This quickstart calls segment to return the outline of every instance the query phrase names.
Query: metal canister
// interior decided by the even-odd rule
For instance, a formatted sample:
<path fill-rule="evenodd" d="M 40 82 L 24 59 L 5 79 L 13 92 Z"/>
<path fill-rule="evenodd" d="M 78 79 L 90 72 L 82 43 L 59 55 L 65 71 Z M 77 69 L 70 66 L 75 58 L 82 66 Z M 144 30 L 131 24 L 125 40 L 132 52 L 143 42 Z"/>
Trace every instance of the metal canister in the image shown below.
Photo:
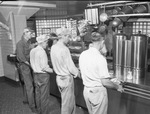
<path fill-rule="evenodd" d="M 123 66 L 123 60 L 124 56 L 123 58 L 124 54 L 123 49 L 123 43 L 126 39 L 127 41 L 127 35 L 126 35 L 122 33 L 118 34 L 117 34 L 113 36 L 113 59 L 114 73 L 116 76 L 117 78 L 119 76 L 120 78 L 121 73 L 122 75 L 121 70 Z"/>
<path fill-rule="evenodd" d="M 112 10 L 112 15 L 116 15 L 120 12 L 118 11 L 121 11 L 121 8 L 119 7 L 114 7 L 116 8 Z"/>
<path fill-rule="evenodd" d="M 118 13 L 119 15 L 132 14 L 133 13 L 133 9 L 132 6 L 124 6 L 120 12 Z M 129 17 L 120 17 L 121 20 L 125 22 L 127 21 Z"/>
<path fill-rule="evenodd" d="M 130 36 L 132 43 L 132 48 L 131 52 L 132 50 L 131 57 L 131 66 L 134 77 L 137 78 L 144 77 L 145 72 L 147 67 L 147 51 L 148 41 L 148 37 L 146 35 L 140 34 L 133 34 L 135 35 L 131 35 L 131 38 Z"/>
<path fill-rule="evenodd" d="M 117 18 L 114 18 L 113 22 L 112 20 L 112 25 L 113 27 L 117 27 L 122 23 L 121 19 L 120 19 L 116 17 Z"/>
<path fill-rule="evenodd" d="M 131 41 L 128 39 L 127 39 L 123 41 L 122 54 L 122 61 L 123 59 L 122 64 L 122 76 L 125 81 L 127 78 L 128 72 L 132 71 L 131 70 Z"/>
<path fill-rule="evenodd" d="M 140 5 L 136 7 L 133 11 L 135 13 L 147 13 L 147 7 L 144 5 Z"/>
<path fill-rule="evenodd" d="M 122 49 L 123 47 L 122 51 L 123 49 L 122 56 L 123 54 L 123 58 L 122 61 L 123 59 L 122 66 L 125 67 L 129 67 L 130 69 L 131 65 L 131 44 L 132 44 L 131 40 L 124 40 L 123 43 L 123 45 Z"/>
<path fill-rule="evenodd" d="M 113 36 L 113 59 L 114 65 L 124 66 L 123 65 L 123 53 L 124 55 L 123 50 L 123 43 L 126 39 L 127 41 L 127 35 L 120 33 L 121 34 L 117 34 Z"/>

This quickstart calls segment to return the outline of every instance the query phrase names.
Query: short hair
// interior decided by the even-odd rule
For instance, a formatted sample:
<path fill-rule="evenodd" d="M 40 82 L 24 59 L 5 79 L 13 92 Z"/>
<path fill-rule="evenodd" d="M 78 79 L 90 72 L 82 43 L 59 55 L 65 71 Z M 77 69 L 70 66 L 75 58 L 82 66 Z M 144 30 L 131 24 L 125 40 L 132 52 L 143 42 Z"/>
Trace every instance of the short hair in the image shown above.
<path fill-rule="evenodd" d="M 37 43 L 42 43 L 46 41 L 48 41 L 49 38 L 48 35 L 44 34 L 42 35 L 41 35 L 37 37 L 36 38 Z"/>
<path fill-rule="evenodd" d="M 92 42 L 101 41 L 104 39 L 103 35 L 101 33 L 97 32 L 92 32 L 91 34 L 91 38 Z"/>
<path fill-rule="evenodd" d="M 56 28 L 56 33 L 58 37 L 65 35 L 71 35 L 71 31 L 67 28 L 58 28 L 57 30 Z"/>
<path fill-rule="evenodd" d="M 34 32 L 34 30 L 33 30 L 29 27 L 25 27 L 23 31 L 23 33 L 28 32 L 26 31 Z"/>
<path fill-rule="evenodd" d="M 50 32 L 50 36 L 55 37 L 59 37 L 55 34 L 57 33 L 52 32 L 51 34 Z"/>

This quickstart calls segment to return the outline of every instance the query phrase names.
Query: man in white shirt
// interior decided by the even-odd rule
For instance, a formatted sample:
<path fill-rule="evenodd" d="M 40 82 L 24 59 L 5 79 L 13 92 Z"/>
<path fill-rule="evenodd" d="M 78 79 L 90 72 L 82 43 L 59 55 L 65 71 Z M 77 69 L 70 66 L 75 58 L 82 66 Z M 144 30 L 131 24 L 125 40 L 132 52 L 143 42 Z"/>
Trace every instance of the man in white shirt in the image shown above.
<path fill-rule="evenodd" d="M 72 79 L 77 77 L 79 73 L 78 69 L 75 65 L 71 57 L 70 51 L 69 50 L 67 46 L 66 46 L 69 40 L 70 36 L 70 31 L 68 29 L 64 28 L 61 28 L 57 30 L 57 34 L 60 38 L 57 42 L 57 43 L 52 46 L 51 49 L 51 59 L 54 71 L 55 71 L 57 75 L 56 78 L 57 85 L 61 94 L 61 114 L 75 114 L 75 110 L 76 108 L 75 103 L 74 86 L 74 80 Z"/>
<path fill-rule="evenodd" d="M 48 74 L 53 72 L 53 70 L 49 67 L 48 62 L 48 60 L 46 52 L 44 49 L 46 48 L 49 37 L 46 35 L 41 35 L 36 38 L 38 45 L 38 46 L 32 49 L 30 53 L 30 60 L 31 66 L 33 70 L 34 74 L 35 91 L 36 101 L 37 109 L 39 114 L 49 114 L 49 97 L 50 91 L 49 93 L 50 87 L 50 82 L 49 77 L 50 79 L 50 74 Z"/>
<path fill-rule="evenodd" d="M 104 43 L 104 38 L 101 34 L 97 32 L 93 32 L 92 35 L 92 46 L 87 50 L 81 53 L 80 57 L 79 58 L 79 67 L 81 72 L 81 76 L 83 81 L 84 89 L 83 93 L 89 113 L 90 114 L 107 114 L 108 101 L 107 92 L 106 88 L 104 87 L 112 88 L 116 89 L 122 92 L 123 90 L 121 85 L 118 85 L 109 80 L 111 79 L 111 78 L 108 71 L 107 64 L 105 57 L 100 53 L 100 50 L 103 49 Z"/>

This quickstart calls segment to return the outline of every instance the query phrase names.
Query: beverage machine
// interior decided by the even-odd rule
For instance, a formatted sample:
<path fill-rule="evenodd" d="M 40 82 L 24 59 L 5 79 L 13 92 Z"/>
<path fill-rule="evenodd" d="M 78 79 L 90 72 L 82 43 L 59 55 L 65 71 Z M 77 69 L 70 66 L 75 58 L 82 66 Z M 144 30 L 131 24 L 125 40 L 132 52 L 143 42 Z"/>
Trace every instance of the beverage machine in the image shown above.
<path fill-rule="evenodd" d="M 118 78 L 124 81 L 128 81 L 134 83 L 138 83 L 139 80 L 144 79 L 147 68 L 147 55 L 148 37 L 145 35 L 138 33 L 139 34 L 135 34 L 129 35 L 131 36 L 121 33 L 119 33 L 113 36 L 113 61 L 114 75 Z"/>

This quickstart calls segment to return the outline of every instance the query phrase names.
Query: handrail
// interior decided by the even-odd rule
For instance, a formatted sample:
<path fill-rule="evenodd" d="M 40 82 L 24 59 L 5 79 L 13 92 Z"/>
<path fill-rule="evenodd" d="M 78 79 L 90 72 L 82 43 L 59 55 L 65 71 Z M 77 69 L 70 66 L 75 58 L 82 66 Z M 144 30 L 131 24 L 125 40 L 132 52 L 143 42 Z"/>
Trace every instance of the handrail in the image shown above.
<path fill-rule="evenodd" d="M 129 94 L 136 96 L 138 96 L 138 97 L 150 100 L 150 97 L 147 97 L 133 93 L 124 91 L 126 92 L 123 92 Z"/>
<path fill-rule="evenodd" d="M 139 95 L 149 96 L 150 98 L 150 94 L 149 94 L 142 92 L 133 90 L 126 88 L 124 88 L 124 90 L 132 93 L 136 93 L 137 95 L 141 94 Z"/>
<path fill-rule="evenodd" d="M 150 93 L 150 91 L 145 90 L 140 88 L 138 88 L 131 86 L 126 85 L 126 87 L 133 89 L 135 89 L 139 91 L 147 92 Z"/>
<path fill-rule="evenodd" d="M 136 96 L 142 98 L 150 100 L 150 90 L 145 90 L 141 88 L 130 86 L 129 86 L 125 84 L 124 87 L 124 92 L 122 93 L 125 93 Z"/>

